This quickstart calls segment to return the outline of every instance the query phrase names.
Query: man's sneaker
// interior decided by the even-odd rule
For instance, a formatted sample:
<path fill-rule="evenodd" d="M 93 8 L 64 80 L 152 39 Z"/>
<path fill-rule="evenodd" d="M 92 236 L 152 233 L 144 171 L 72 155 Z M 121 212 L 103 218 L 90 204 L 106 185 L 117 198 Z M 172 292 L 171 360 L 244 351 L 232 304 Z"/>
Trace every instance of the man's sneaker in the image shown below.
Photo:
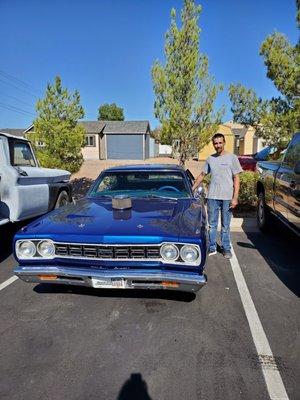
<path fill-rule="evenodd" d="M 212 249 L 213 250 L 209 250 L 208 255 L 209 256 L 217 254 L 217 251 Z"/>
<path fill-rule="evenodd" d="M 228 259 L 232 258 L 232 254 L 230 250 L 226 250 L 228 251 L 223 251 L 223 254 L 224 258 Z"/>

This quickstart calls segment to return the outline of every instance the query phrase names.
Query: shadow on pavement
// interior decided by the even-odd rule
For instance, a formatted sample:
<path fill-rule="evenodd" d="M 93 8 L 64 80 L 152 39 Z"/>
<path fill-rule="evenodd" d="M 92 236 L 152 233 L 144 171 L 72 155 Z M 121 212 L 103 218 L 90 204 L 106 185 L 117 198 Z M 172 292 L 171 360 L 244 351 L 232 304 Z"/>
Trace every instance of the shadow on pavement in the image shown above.
<path fill-rule="evenodd" d="M 142 375 L 139 373 L 138 373 L 131 374 L 131 377 L 124 384 L 118 396 L 117 400 L 135 400 L 133 399 L 142 400 L 151 400 L 151 397 L 149 396 L 146 382 L 142 379 Z"/>
<path fill-rule="evenodd" d="M 1 226 L 0 227 L 0 263 L 3 261 L 12 254 L 13 250 L 13 238 L 16 232 L 20 229 L 25 225 L 28 224 L 28 221 L 25 222 L 11 223 Z"/>
<path fill-rule="evenodd" d="M 37 293 L 41 294 L 46 293 L 70 293 L 78 295 L 82 295 L 102 297 L 109 298 L 113 297 L 124 298 L 153 299 L 160 299 L 174 301 L 187 302 L 191 302 L 195 300 L 196 296 L 194 293 L 172 291 L 166 290 L 154 290 L 130 289 L 126 290 L 118 289 L 95 289 L 93 288 L 76 286 L 55 284 L 39 284 L 32 289 Z"/>
<path fill-rule="evenodd" d="M 285 227 L 274 224 L 274 228 L 271 232 L 263 233 L 246 232 L 247 236 L 253 245 L 247 243 L 237 242 L 238 246 L 250 248 L 256 248 L 264 258 L 272 270 L 288 289 L 289 288 L 295 295 L 300 296 L 300 272 L 299 249 L 299 238 Z"/>

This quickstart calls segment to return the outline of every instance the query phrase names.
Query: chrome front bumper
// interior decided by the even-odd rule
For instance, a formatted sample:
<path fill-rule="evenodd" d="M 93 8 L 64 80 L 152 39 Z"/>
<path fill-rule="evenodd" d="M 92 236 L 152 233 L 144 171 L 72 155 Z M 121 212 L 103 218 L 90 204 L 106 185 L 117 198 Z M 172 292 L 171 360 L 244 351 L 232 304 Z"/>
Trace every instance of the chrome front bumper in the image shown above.
<path fill-rule="evenodd" d="M 206 284 L 207 280 L 206 276 L 195 273 L 186 273 L 163 271 L 141 269 L 137 270 L 104 270 L 92 269 L 68 268 L 56 266 L 39 265 L 41 266 L 19 266 L 14 269 L 14 272 L 18 277 L 26 282 L 41 283 L 50 283 L 102 288 L 145 289 L 163 289 L 190 292 L 197 292 L 202 286 Z M 111 281 L 111 285 L 104 284 L 99 286 L 99 282 L 108 282 Z"/>

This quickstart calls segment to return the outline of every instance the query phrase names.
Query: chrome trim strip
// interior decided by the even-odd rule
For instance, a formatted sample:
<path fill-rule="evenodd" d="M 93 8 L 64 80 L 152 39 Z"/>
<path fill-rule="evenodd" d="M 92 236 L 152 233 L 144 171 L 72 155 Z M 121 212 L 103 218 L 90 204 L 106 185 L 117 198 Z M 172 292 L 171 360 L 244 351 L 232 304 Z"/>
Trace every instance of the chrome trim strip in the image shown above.
<path fill-rule="evenodd" d="M 160 262 L 164 264 L 173 265 L 199 266 L 202 260 L 200 246 L 196 244 L 192 243 L 172 242 L 163 242 L 156 244 L 140 244 L 128 243 L 122 244 L 84 243 L 80 243 L 56 242 L 49 239 L 43 238 L 45 239 L 18 239 L 16 242 L 16 254 L 20 260 L 36 260 L 41 259 L 50 260 L 58 258 L 64 259 L 77 260 L 89 260 L 121 262 Z M 20 242 L 25 241 L 32 241 L 37 247 L 39 243 L 46 240 L 48 241 L 52 241 L 54 245 L 59 245 L 92 246 L 115 247 L 124 247 L 128 246 L 141 247 L 160 247 L 164 244 L 183 245 L 191 245 L 196 247 L 198 251 L 199 255 L 198 259 L 192 263 L 188 263 L 184 261 L 165 261 L 162 257 L 158 258 L 145 258 L 147 259 L 139 258 L 115 258 L 111 259 L 107 258 L 101 258 L 68 256 L 59 255 L 55 254 L 54 256 L 50 257 L 35 256 L 30 258 L 25 257 L 21 258 L 18 256 L 17 251 Z"/>

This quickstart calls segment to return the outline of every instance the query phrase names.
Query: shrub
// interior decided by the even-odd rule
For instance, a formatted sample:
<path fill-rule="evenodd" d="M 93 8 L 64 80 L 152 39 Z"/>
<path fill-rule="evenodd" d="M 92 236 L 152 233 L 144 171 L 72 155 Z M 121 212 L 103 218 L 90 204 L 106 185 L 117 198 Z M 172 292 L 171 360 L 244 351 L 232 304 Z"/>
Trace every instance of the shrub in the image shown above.
<path fill-rule="evenodd" d="M 258 178 L 258 172 L 245 171 L 240 174 L 240 185 L 239 200 L 239 204 L 240 208 L 249 208 L 253 207 L 256 203 L 257 199 L 256 191 L 256 187 Z"/>

